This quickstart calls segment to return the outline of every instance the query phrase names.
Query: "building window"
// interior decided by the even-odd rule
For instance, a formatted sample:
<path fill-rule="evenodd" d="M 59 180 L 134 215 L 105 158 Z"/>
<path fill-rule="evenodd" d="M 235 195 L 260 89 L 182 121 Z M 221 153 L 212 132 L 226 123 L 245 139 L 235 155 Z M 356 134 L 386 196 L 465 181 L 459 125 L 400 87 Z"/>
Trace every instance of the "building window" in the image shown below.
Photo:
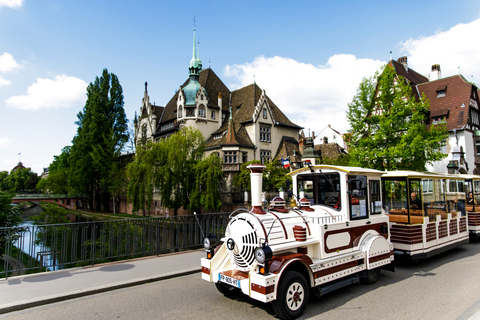
<path fill-rule="evenodd" d="M 443 154 L 447 154 L 447 142 L 446 140 L 442 140 L 441 145 L 441 151 Z"/>
<path fill-rule="evenodd" d="M 222 123 L 224 121 L 226 117 L 226 113 L 222 113 Z"/>
<path fill-rule="evenodd" d="M 445 97 L 446 93 L 446 87 L 442 88 L 440 88 L 436 90 L 437 96 L 437 98 L 444 97 Z"/>
<path fill-rule="evenodd" d="M 242 162 L 244 163 L 248 162 L 248 153 L 246 152 L 242 152 Z"/>
<path fill-rule="evenodd" d="M 475 110 L 471 110 L 471 121 L 473 125 L 478 126 L 479 126 L 479 116 L 477 111 Z"/>
<path fill-rule="evenodd" d="M 145 123 L 142 127 L 142 139 L 145 141 L 147 137 L 147 127 Z"/>
<path fill-rule="evenodd" d="M 262 142 L 266 142 L 270 143 L 271 141 L 271 128 L 268 126 L 260 126 L 260 141 Z"/>
<path fill-rule="evenodd" d="M 201 106 L 199 108 L 199 116 L 200 118 L 204 118 L 206 117 L 205 112 L 205 107 Z"/>
<path fill-rule="evenodd" d="M 261 150 L 260 153 L 260 160 L 262 164 L 264 164 L 268 161 L 270 160 L 271 156 L 271 151 L 263 150 Z"/>
<path fill-rule="evenodd" d="M 263 118 L 266 119 L 267 119 L 267 112 L 266 108 L 263 108 Z"/>
<path fill-rule="evenodd" d="M 224 163 L 227 164 L 233 164 L 237 163 L 237 151 L 225 151 L 224 154 Z"/>
<path fill-rule="evenodd" d="M 476 140 L 475 142 L 476 148 L 476 154 L 479 155 L 480 155 L 480 140 Z"/>
<path fill-rule="evenodd" d="M 182 118 L 183 114 L 182 116 L 183 112 L 183 108 L 184 107 L 180 106 L 178 112 L 178 118 Z"/>
<path fill-rule="evenodd" d="M 161 131 L 169 129 L 174 127 L 174 123 L 175 122 L 172 121 L 168 122 L 164 124 L 162 124 L 161 129 Z"/>
<path fill-rule="evenodd" d="M 211 118 L 213 121 L 214 119 L 215 121 L 216 113 L 215 111 L 211 111 Z"/>

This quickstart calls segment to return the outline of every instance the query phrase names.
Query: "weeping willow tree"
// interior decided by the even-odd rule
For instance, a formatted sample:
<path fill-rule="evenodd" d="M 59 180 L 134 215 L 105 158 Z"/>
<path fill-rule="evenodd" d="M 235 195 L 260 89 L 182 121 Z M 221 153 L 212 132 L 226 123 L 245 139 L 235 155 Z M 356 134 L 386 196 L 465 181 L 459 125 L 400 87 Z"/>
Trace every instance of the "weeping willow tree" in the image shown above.
<path fill-rule="evenodd" d="M 218 210 L 221 206 L 219 187 L 223 176 L 220 159 L 216 156 L 204 157 L 204 138 L 199 130 L 189 127 L 185 127 L 170 137 L 157 143 L 151 143 L 137 148 L 137 153 L 133 162 L 129 164 L 127 169 L 128 183 L 128 198 L 132 203 L 134 212 L 142 210 L 144 215 L 147 210 L 152 205 L 154 191 L 159 194 L 164 207 L 173 209 L 176 215 L 180 207 L 192 210 L 198 210 L 202 208 L 206 210 Z"/>

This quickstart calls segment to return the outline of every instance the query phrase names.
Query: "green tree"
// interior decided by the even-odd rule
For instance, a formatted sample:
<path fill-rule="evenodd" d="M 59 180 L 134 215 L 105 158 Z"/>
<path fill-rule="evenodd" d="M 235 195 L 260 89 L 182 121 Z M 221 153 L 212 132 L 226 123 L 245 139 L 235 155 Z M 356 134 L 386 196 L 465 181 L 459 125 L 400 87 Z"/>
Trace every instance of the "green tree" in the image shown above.
<path fill-rule="evenodd" d="M 146 208 L 150 208 L 153 199 L 154 179 L 153 181 L 155 167 L 155 163 L 153 158 L 151 149 L 152 145 L 150 144 L 146 146 L 137 147 L 135 156 L 133 161 L 127 165 L 126 174 L 127 172 L 128 181 L 127 192 L 128 198 L 132 203 L 132 208 L 133 212 L 137 212 L 141 210 L 144 217 L 146 213 Z"/>
<path fill-rule="evenodd" d="M 19 225 L 22 221 L 21 212 L 20 208 L 16 205 L 12 205 L 12 196 L 5 192 L 0 191 L 0 227 L 15 227 Z M 3 253 L 5 248 L 4 246 L 7 241 L 14 241 L 14 238 L 6 239 L 9 235 L 8 231 L 4 229 L 0 229 L 0 257 Z M 10 232 L 10 236 L 15 233 L 14 232 Z"/>
<path fill-rule="evenodd" d="M 114 165 L 120 156 L 123 148 L 128 139 L 128 121 L 124 110 L 123 91 L 116 75 L 104 69 L 101 78 L 96 77 L 95 82 L 90 84 L 87 88 L 87 100 L 83 110 L 77 115 L 78 119 L 76 123 L 78 127 L 76 136 L 73 138 L 70 158 L 69 182 L 73 192 L 85 194 L 89 207 L 93 208 L 95 202 L 97 211 L 107 211 L 112 189 L 111 178 L 118 168 Z"/>
<path fill-rule="evenodd" d="M 69 158 L 71 146 L 67 146 L 62 149 L 62 153 L 58 156 L 54 156 L 54 161 L 50 164 L 49 169 L 49 173 L 47 177 L 40 180 L 36 188 L 43 193 L 68 194 L 70 190 L 69 185 L 69 180 L 68 176 L 70 168 Z"/>
<path fill-rule="evenodd" d="M 200 208 L 204 208 L 207 210 L 219 210 L 221 206 L 220 185 L 221 180 L 223 177 L 223 173 L 221 169 L 221 161 L 219 157 L 213 154 L 212 154 L 201 161 L 198 161 L 194 169 L 195 173 L 196 181 L 194 189 L 191 195 L 191 199 L 189 207 L 192 210 L 197 210 Z"/>
<path fill-rule="evenodd" d="M 189 127 L 185 127 L 170 137 L 157 143 L 151 143 L 144 146 L 137 146 L 135 160 L 127 166 L 128 180 L 128 197 L 132 203 L 134 212 L 141 210 L 145 216 L 146 208 L 150 207 L 153 196 L 153 189 L 157 190 L 164 207 L 174 209 L 176 215 L 180 206 L 189 209 L 198 209 L 202 207 L 208 209 L 218 208 L 220 201 L 219 187 L 221 176 L 220 160 L 209 157 L 203 160 L 204 140 L 200 130 Z"/>
<path fill-rule="evenodd" d="M 252 164 L 260 164 L 262 163 L 258 160 L 252 160 L 241 164 L 239 173 L 235 175 L 234 180 L 235 184 L 237 184 L 243 190 L 245 190 L 250 191 L 251 189 L 250 170 L 246 167 Z"/>
<path fill-rule="evenodd" d="M 401 76 L 397 75 L 392 67 L 387 64 L 379 75 L 378 73 L 373 77 L 362 81 L 353 100 L 349 105 L 347 117 L 352 128 L 352 133 L 349 144 L 350 165 L 385 170 L 405 169 L 420 171 L 424 171 L 426 164 L 440 160 L 446 156 L 440 151 L 443 142 L 447 136 L 446 124 L 428 126 L 425 122 L 430 107 L 429 102 L 423 94 L 419 101 L 412 93 L 413 88 Z"/>
<path fill-rule="evenodd" d="M 287 183 L 291 178 L 286 174 L 290 171 L 287 169 L 283 168 L 278 160 L 273 160 L 265 162 L 265 167 L 262 184 L 264 189 L 270 191 L 277 191 L 281 188 L 286 189 Z M 254 160 L 244 163 L 240 167 L 240 172 L 235 176 L 234 181 L 238 185 L 244 190 L 250 191 L 251 189 L 250 171 L 247 167 L 252 164 L 258 164 L 262 163 L 258 160 Z"/>
<path fill-rule="evenodd" d="M 273 191 L 277 191 L 281 188 L 286 189 L 287 181 L 291 181 L 291 178 L 287 174 L 290 170 L 283 168 L 283 167 L 278 160 L 274 160 L 270 161 L 267 161 L 265 164 L 266 167 L 264 176 L 265 178 L 263 182 L 266 190 Z"/>
<path fill-rule="evenodd" d="M 11 172 L 8 176 L 3 179 L 3 183 L 5 190 L 10 192 L 17 193 L 30 192 L 35 191 L 37 183 L 40 179 L 36 173 L 29 168 L 19 168 Z"/>
<path fill-rule="evenodd" d="M 0 191 L 6 191 L 9 189 L 6 186 L 6 178 L 9 176 L 8 171 L 0 171 Z"/>

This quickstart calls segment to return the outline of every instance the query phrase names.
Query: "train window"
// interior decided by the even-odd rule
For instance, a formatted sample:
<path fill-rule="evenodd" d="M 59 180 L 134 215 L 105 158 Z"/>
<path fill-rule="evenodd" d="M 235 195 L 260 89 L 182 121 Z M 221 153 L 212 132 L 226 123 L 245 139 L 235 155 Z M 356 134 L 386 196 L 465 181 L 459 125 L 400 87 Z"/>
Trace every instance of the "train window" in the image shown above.
<path fill-rule="evenodd" d="M 452 218 L 457 216 L 457 214 L 462 214 L 460 215 L 465 216 L 466 205 L 466 201 L 463 181 L 459 179 L 447 179 L 446 206 L 445 211 L 452 214 Z M 447 219 L 447 214 L 442 215 L 442 219 Z"/>
<path fill-rule="evenodd" d="M 407 185 L 405 180 L 383 180 L 383 200 L 384 208 L 387 214 L 407 214 Z"/>
<path fill-rule="evenodd" d="M 367 193 L 367 176 L 349 176 L 348 179 L 349 190 L 348 191 L 349 195 L 350 209 L 350 216 L 351 220 L 358 219 L 368 218 Z"/>
<path fill-rule="evenodd" d="M 299 197 L 302 197 L 302 191 L 304 197 L 309 200 L 311 204 L 324 205 L 332 208 L 336 210 L 341 210 L 340 185 L 340 175 L 337 173 L 320 173 L 322 174 L 299 175 L 297 179 L 298 185 L 297 187 L 299 191 Z"/>
<path fill-rule="evenodd" d="M 447 184 L 445 179 L 427 179 L 431 181 L 432 186 L 431 190 L 425 190 L 423 194 L 424 209 L 429 217 L 429 222 L 436 221 L 437 217 L 438 216 L 447 218 L 446 211 L 448 210 L 445 198 L 449 184 Z M 423 184 L 425 185 L 425 181 Z"/>
<path fill-rule="evenodd" d="M 370 204 L 371 214 L 380 214 L 382 211 L 382 205 L 380 195 L 380 181 L 378 180 L 370 180 L 369 188 L 370 192 Z"/>

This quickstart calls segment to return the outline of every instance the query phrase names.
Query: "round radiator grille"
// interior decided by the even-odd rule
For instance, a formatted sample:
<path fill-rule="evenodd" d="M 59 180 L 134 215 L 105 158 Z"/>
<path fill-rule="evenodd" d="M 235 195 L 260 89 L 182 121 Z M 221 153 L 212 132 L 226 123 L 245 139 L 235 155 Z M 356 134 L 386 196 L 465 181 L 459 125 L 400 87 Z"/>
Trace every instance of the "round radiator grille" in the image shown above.
<path fill-rule="evenodd" d="M 257 233 L 251 221 L 245 216 L 239 215 L 231 219 L 226 230 L 226 239 L 233 239 L 234 244 L 233 248 L 228 248 L 227 244 L 227 251 L 232 262 L 236 267 L 238 269 L 246 272 L 250 270 L 255 261 L 254 252 L 259 245 L 259 241 Z"/>

